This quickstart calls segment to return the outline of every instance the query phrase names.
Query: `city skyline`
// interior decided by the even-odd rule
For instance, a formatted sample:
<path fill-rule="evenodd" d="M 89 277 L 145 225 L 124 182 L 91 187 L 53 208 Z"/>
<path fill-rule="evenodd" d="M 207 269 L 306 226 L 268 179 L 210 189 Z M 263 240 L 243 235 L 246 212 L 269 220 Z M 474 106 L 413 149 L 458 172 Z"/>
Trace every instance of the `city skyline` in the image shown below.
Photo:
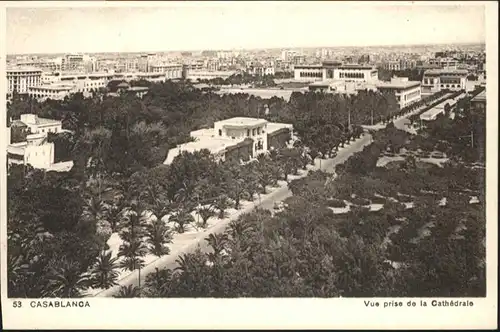
<path fill-rule="evenodd" d="M 155 7 L 138 7 L 136 3 L 128 7 L 109 5 L 88 7 L 91 3 L 78 3 L 72 8 L 7 8 L 7 36 L 6 44 L 7 54 L 130 52 L 187 51 L 211 49 L 229 50 L 237 49 L 340 47 L 389 46 L 435 44 L 485 43 L 485 8 L 484 4 L 432 5 L 427 3 L 390 5 L 370 5 L 327 3 L 246 3 L 242 4 L 214 3 L 178 3 Z"/>

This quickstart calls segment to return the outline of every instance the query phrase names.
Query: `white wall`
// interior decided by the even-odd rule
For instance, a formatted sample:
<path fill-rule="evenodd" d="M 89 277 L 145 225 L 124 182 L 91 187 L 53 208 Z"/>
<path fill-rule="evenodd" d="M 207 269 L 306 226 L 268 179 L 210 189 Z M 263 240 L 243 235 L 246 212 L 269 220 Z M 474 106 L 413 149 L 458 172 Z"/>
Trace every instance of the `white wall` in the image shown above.
<path fill-rule="evenodd" d="M 46 143 L 41 145 L 32 145 L 28 144 L 25 149 L 24 161 L 25 165 L 30 164 L 36 168 L 48 168 L 53 164 L 54 160 L 54 143 Z"/>

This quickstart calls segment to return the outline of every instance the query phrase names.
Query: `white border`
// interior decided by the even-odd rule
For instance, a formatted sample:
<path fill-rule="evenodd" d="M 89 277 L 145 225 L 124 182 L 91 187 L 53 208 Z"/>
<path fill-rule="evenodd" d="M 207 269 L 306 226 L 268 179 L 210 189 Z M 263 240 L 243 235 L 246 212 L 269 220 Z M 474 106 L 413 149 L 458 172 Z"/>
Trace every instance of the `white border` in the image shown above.
<path fill-rule="evenodd" d="M 498 4 L 493 2 L 390 2 L 390 5 L 458 5 L 463 6 L 485 4 L 486 10 L 487 92 L 487 186 L 487 299 L 472 299 L 474 307 L 438 308 L 429 306 L 425 308 L 407 308 L 406 303 L 409 299 L 393 299 L 406 305 L 401 308 L 366 308 L 363 302 L 367 300 L 383 302 L 391 299 L 243 299 L 225 300 L 203 299 L 103 299 L 99 298 L 83 299 L 89 301 L 91 308 L 39 309 L 30 309 L 30 300 L 23 300 L 23 308 L 16 309 L 12 307 L 13 299 L 6 299 L 6 199 L 6 172 L 5 153 L 0 153 L 0 176 L 1 252 L 2 279 L 1 286 L 2 314 L 3 326 L 10 329 L 103 328 L 143 329 L 148 328 L 164 329 L 169 328 L 285 328 L 296 329 L 300 328 L 415 329 L 433 328 L 438 329 L 495 328 L 497 320 L 497 197 L 498 106 L 497 86 L 498 76 Z M 3 2 L 0 6 L 0 72 L 5 72 L 5 7 L 168 7 L 214 6 L 213 3 L 194 3 L 124 2 L 50 2 Z M 5 115 L 0 117 L 0 146 L 5 150 Z M 0 106 L 5 107 L 5 87 L 3 78 L 0 82 Z M 241 3 L 218 2 L 216 6 L 245 6 Z M 388 5 L 387 2 L 363 2 L 359 5 Z M 258 6 L 275 6 L 272 2 L 261 2 Z M 295 7 L 305 3 L 285 3 Z M 316 6 L 315 2 L 307 2 L 307 6 Z M 336 2 L 335 6 L 346 5 Z M 417 298 L 410 300 L 421 301 Z"/>

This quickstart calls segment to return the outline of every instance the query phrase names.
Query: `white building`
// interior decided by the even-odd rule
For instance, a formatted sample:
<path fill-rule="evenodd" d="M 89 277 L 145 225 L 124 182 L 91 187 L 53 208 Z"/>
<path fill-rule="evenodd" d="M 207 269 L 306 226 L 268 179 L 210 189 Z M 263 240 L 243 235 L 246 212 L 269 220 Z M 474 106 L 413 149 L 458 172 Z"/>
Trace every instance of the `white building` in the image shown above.
<path fill-rule="evenodd" d="M 214 123 L 214 128 L 208 129 L 203 129 L 191 132 L 191 135 L 196 141 L 179 145 L 169 151 L 164 164 L 169 164 L 180 154 L 184 151 L 192 152 L 207 149 L 219 159 L 224 161 L 227 151 L 231 148 L 245 142 L 250 142 L 248 153 L 250 158 L 254 157 L 269 150 L 268 140 L 268 136 L 285 128 L 293 132 L 293 126 L 289 124 L 275 123 L 270 123 L 264 119 L 240 117 L 236 117 L 227 120 L 219 121 Z"/>
<path fill-rule="evenodd" d="M 33 68 L 25 67 L 12 67 L 6 69 L 7 75 L 7 79 L 6 83 L 8 99 L 12 94 L 15 91 L 20 94 L 27 94 L 30 86 L 37 86 L 41 84 L 42 70 Z"/>
<path fill-rule="evenodd" d="M 40 69 L 44 72 L 56 72 L 61 71 L 61 62 L 62 58 L 54 58 L 56 59 L 40 60 L 36 60 L 26 61 L 16 62 L 17 66 L 24 67 L 29 67 L 33 68 Z"/>
<path fill-rule="evenodd" d="M 41 134 L 45 136 L 49 133 L 58 133 L 62 132 L 62 122 L 58 120 L 48 119 L 39 117 L 35 114 L 21 114 L 20 122 L 26 125 L 30 130 L 31 134 Z"/>
<path fill-rule="evenodd" d="M 434 65 L 444 69 L 457 69 L 458 64 L 459 66 L 459 61 L 452 58 L 443 58 L 439 57 L 437 58 L 429 59 L 428 63 L 431 65 Z"/>
<path fill-rule="evenodd" d="M 284 61 L 290 61 L 296 56 L 299 54 L 297 51 L 291 50 L 283 50 L 281 55 L 281 59 Z"/>
<path fill-rule="evenodd" d="M 355 64 L 349 65 L 350 64 L 344 65 L 334 61 L 325 62 L 320 65 L 298 65 L 294 66 L 294 80 L 309 82 L 331 80 L 331 79 L 349 82 L 374 82 L 378 80 L 378 73 L 377 69 L 371 66 L 367 66 Z"/>
<path fill-rule="evenodd" d="M 334 69 L 334 79 L 337 79 L 354 82 L 374 82 L 378 80 L 378 73 L 377 69 L 371 66 L 360 65 L 354 64 L 350 65 L 343 65 L 338 67 Z"/>
<path fill-rule="evenodd" d="M 239 72 L 235 71 L 199 71 L 189 70 L 186 74 L 186 79 L 188 79 L 192 81 L 205 80 L 209 80 L 219 78 L 226 79 L 233 75 L 237 74 Z"/>
<path fill-rule="evenodd" d="M 321 81 L 325 80 L 324 69 L 323 65 L 296 65 L 292 68 L 294 68 L 294 79 L 297 81 L 311 82 L 316 81 Z"/>
<path fill-rule="evenodd" d="M 156 73 L 164 73 L 166 77 L 166 79 L 181 79 L 182 77 L 182 69 L 183 69 L 182 65 L 178 64 L 160 63 L 156 63 L 158 64 L 151 64 L 149 67 L 149 72 Z"/>
<path fill-rule="evenodd" d="M 36 168 L 48 169 L 54 164 L 54 143 L 46 143 L 46 135 L 42 133 L 38 134 L 32 134 L 27 136 L 27 141 L 18 143 L 9 144 L 7 147 L 7 158 L 9 164 L 19 164 L 30 165 Z"/>
<path fill-rule="evenodd" d="M 377 90 L 382 91 L 380 92 L 386 91 L 394 93 L 399 104 L 401 109 L 420 100 L 421 98 L 421 82 L 417 81 L 408 81 L 408 78 L 392 78 L 390 82 L 380 82 L 376 83 Z"/>
<path fill-rule="evenodd" d="M 87 60 L 85 56 L 81 54 L 67 54 L 62 58 L 61 63 L 61 70 L 64 71 L 82 71 L 84 70 L 85 60 Z"/>
<path fill-rule="evenodd" d="M 422 94 L 427 95 L 435 93 L 440 91 L 446 89 L 454 91 L 465 90 L 467 86 L 467 80 L 468 70 L 440 69 L 432 69 L 424 72 L 422 83 Z"/>
<path fill-rule="evenodd" d="M 272 66 L 251 66 L 247 68 L 247 72 L 250 74 L 259 76 L 270 75 L 274 75 L 275 73 L 275 68 Z"/>

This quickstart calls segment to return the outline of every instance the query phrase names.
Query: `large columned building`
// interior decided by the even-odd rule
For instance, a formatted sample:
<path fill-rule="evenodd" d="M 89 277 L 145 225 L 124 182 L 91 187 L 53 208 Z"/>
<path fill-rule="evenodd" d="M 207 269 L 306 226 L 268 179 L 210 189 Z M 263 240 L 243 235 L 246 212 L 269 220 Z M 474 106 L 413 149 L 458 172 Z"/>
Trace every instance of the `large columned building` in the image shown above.
<path fill-rule="evenodd" d="M 352 64 L 344 64 L 334 61 L 326 61 L 319 65 L 302 65 L 294 66 L 294 79 L 299 81 L 310 82 L 322 81 L 334 79 L 335 80 L 341 80 L 347 82 L 375 82 L 378 78 L 378 73 L 377 69 L 371 66 Z"/>
<path fill-rule="evenodd" d="M 422 83 L 422 94 L 429 95 L 446 89 L 447 90 L 457 91 L 466 89 L 468 70 L 448 69 L 432 69 L 424 72 Z"/>

